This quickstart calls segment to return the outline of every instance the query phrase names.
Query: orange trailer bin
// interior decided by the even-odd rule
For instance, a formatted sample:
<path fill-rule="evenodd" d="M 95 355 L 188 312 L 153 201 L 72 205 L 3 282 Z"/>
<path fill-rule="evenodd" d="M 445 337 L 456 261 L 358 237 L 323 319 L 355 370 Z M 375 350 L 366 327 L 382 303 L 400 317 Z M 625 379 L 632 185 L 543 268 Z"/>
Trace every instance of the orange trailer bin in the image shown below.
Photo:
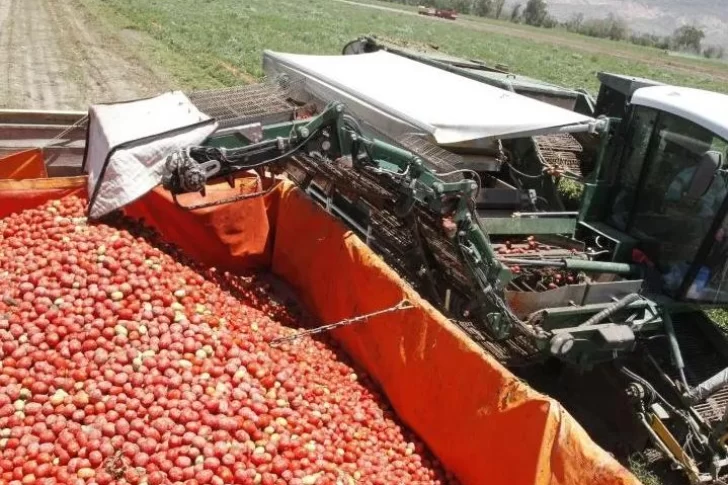
<path fill-rule="evenodd" d="M 305 307 L 322 322 L 331 322 L 392 306 L 406 298 L 415 308 L 373 318 L 366 323 L 335 330 L 333 334 L 352 358 L 377 381 L 401 419 L 424 440 L 445 466 L 466 485 L 505 484 L 511 485 L 580 484 L 639 484 L 638 480 L 596 444 L 558 402 L 536 392 L 516 378 L 423 299 L 359 239 L 286 181 L 265 196 L 192 212 L 179 209 L 164 190 L 157 189 L 125 209 L 129 216 L 142 219 L 198 261 L 231 271 L 252 268 L 267 269 L 290 284 Z M 0 181 L 0 217 L 71 194 L 86 193 L 84 177 Z M 224 182 L 212 190 L 245 192 L 255 189 L 241 177 L 233 190 Z"/>

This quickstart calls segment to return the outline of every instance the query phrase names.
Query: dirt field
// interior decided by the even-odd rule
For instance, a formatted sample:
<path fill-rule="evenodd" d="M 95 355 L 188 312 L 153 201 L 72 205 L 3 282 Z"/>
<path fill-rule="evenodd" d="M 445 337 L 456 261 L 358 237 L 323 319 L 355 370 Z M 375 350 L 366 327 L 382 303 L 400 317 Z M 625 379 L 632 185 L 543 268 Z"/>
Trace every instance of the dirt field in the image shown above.
<path fill-rule="evenodd" d="M 164 73 L 150 67 L 134 55 L 133 50 L 122 38 L 112 35 L 73 0 L 1 0 L 0 8 L 0 108 L 45 109 L 85 109 L 89 103 L 135 98 L 163 90 L 167 84 Z"/>

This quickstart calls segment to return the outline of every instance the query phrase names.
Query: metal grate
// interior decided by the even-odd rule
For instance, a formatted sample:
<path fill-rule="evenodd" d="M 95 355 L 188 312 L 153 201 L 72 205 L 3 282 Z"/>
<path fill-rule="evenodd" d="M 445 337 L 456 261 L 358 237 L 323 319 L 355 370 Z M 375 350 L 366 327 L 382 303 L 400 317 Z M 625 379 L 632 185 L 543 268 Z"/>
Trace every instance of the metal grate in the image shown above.
<path fill-rule="evenodd" d="M 583 149 L 582 145 L 571 135 L 567 133 L 556 133 L 547 135 L 539 136 L 534 137 L 535 147 L 542 164 L 551 168 L 555 168 L 572 174 L 578 177 L 583 177 L 593 169 L 584 162 Z"/>
<path fill-rule="evenodd" d="M 710 423 L 716 423 L 722 421 L 728 406 L 728 388 L 722 388 L 708 398 L 704 402 L 694 406 L 695 410 L 700 414 L 703 419 Z"/>
<path fill-rule="evenodd" d="M 457 155 L 447 151 L 428 140 L 425 135 L 413 133 L 404 135 L 396 140 L 398 144 L 420 157 L 429 168 L 440 174 L 450 173 L 458 170 L 463 164 L 463 159 Z M 462 173 L 455 173 L 442 178 L 447 181 L 458 181 L 463 179 Z"/>
<path fill-rule="evenodd" d="M 583 148 L 579 142 L 570 134 L 566 133 L 556 133 L 552 134 L 534 137 L 541 149 L 547 149 L 557 151 L 583 152 Z"/>
<path fill-rule="evenodd" d="M 685 372 L 689 386 L 695 386 L 711 377 L 726 367 L 726 360 L 719 355 L 713 348 L 711 343 L 691 318 L 695 318 L 695 313 L 673 315 L 673 322 L 683 358 L 686 365 Z M 723 387 L 700 403 L 694 405 L 694 409 L 707 423 L 714 424 L 722 420 L 728 405 L 728 387 Z M 657 351 L 653 350 L 656 355 L 661 355 L 663 360 L 670 361 L 668 347 L 663 341 L 659 341 L 661 345 Z"/>
<path fill-rule="evenodd" d="M 188 97 L 199 110 L 217 120 L 220 128 L 244 125 L 278 116 L 289 120 L 299 106 L 293 101 L 294 96 L 299 92 L 303 84 L 303 79 L 292 81 L 287 75 L 266 79 L 259 83 L 228 88 L 198 91 L 189 93 Z"/>
<path fill-rule="evenodd" d="M 543 159 L 546 163 L 548 165 L 560 168 L 581 176 L 581 162 L 577 156 L 572 152 L 562 152 L 546 150 L 541 150 L 541 154 Z"/>

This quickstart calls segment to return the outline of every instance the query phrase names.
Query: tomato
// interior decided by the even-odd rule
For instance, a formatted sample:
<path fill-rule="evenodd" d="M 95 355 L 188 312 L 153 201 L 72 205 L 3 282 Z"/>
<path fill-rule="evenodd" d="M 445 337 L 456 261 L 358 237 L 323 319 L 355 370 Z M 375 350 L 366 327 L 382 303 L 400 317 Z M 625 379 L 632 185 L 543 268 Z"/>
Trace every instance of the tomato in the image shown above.
<path fill-rule="evenodd" d="M 124 218 L 93 225 L 84 218 L 85 200 L 69 197 L 4 218 L 1 232 L 0 293 L 18 303 L 0 307 L 0 441 L 0 481 L 24 483 L 118 483 L 158 485 L 171 482 L 191 484 L 311 484 L 358 483 L 436 484 L 455 483 L 413 434 L 401 425 L 369 378 L 354 370 L 326 337 L 316 340 L 306 338 L 274 349 L 269 342 L 303 325 L 294 307 L 277 304 L 274 290 L 256 274 L 237 275 L 196 264 L 147 228 Z"/>

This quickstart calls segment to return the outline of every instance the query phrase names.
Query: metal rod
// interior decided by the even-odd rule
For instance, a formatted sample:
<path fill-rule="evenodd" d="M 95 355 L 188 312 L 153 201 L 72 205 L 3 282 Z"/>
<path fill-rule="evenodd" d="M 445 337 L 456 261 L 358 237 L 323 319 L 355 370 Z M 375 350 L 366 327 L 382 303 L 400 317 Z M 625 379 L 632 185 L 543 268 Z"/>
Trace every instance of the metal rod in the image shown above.
<path fill-rule="evenodd" d="M 499 261 L 506 264 L 515 265 L 532 266 L 553 267 L 557 267 L 564 268 L 566 267 L 565 263 L 561 260 L 555 260 L 551 261 L 543 260 L 531 260 L 527 259 L 507 258 L 500 258 Z"/>
<path fill-rule="evenodd" d="M 521 218 L 525 217 L 534 218 L 565 217 L 572 216 L 576 217 L 579 213 L 576 211 L 562 211 L 558 212 L 517 212 L 513 213 L 512 218 Z"/>
<path fill-rule="evenodd" d="M 667 447 L 659 436 L 649 424 L 644 413 L 639 413 L 638 415 L 641 422 L 652 439 L 654 443 L 662 452 L 665 456 L 678 466 L 682 467 L 683 465 L 674 455 Z"/>
<path fill-rule="evenodd" d="M 594 315 L 582 324 L 578 326 L 584 327 L 598 324 L 605 320 L 618 311 L 626 307 L 637 300 L 641 298 L 639 294 L 635 293 L 631 293 Z"/>
<path fill-rule="evenodd" d="M 666 333 L 669 341 L 672 357 L 686 391 L 691 389 L 687 382 L 684 370 L 685 366 L 671 317 L 668 311 L 663 311 L 663 320 Z"/>
<path fill-rule="evenodd" d="M 637 273 L 639 268 L 634 265 L 623 263 L 607 262 L 573 259 L 547 260 L 536 260 L 512 258 L 498 258 L 500 262 L 505 264 L 529 266 L 552 267 L 562 268 L 577 271 L 586 271 L 629 275 Z"/>

